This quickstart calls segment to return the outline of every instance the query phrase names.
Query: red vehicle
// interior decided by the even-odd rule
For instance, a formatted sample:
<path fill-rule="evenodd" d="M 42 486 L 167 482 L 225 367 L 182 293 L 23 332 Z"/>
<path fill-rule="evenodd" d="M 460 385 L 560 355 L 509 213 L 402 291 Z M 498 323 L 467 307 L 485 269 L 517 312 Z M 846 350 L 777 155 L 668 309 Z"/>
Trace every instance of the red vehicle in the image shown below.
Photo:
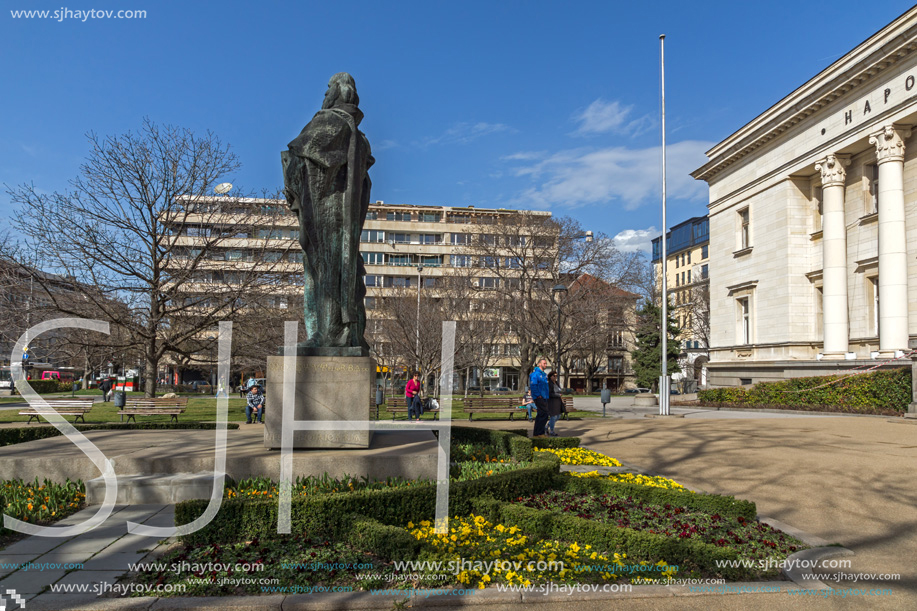
<path fill-rule="evenodd" d="M 56 380 L 62 382 L 72 383 L 75 378 L 74 373 L 69 371 L 63 371 L 50 370 L 42 372 L 41 377 L 42 380 Z"/>

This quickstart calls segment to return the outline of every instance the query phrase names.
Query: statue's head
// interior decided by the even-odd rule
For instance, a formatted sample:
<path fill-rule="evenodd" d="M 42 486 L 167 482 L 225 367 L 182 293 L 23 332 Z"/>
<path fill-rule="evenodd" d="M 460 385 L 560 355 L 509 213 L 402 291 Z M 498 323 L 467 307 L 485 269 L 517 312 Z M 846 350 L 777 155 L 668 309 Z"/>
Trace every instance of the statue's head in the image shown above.
<path fill-rule="evenodd" d="M 353 77 L 346 72 L 338 73 L 331 77 L 328 86 L 322 106 L 323 109 L 329 109 L 341 104 L 351 104 L 355 106 L 359 104 L 359 98 Z"/>

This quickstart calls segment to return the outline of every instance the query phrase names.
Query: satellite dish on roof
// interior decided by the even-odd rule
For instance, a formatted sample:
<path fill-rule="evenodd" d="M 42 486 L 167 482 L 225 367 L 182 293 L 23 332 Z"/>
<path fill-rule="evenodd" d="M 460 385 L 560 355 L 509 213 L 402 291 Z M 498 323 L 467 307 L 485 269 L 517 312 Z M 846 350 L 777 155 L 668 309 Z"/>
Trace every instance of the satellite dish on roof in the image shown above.
<path fill-rule="evenodd" d="M 226 193 L 230 191 L 233 187 L 232 183 L 226 182 L 218 184 L 214 189 L 214 192 L 221 195 Z"/>

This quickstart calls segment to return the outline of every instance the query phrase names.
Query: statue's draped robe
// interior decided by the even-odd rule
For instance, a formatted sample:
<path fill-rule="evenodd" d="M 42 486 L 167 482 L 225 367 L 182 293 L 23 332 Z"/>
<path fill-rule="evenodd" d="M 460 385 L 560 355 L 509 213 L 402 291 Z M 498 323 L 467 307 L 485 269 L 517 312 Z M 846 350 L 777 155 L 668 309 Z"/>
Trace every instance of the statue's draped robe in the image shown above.
<path fill-rule="evenodd" d="M 374 162 L 368 140 L 357 128 L 363 114 L 355 105 L 339 104 L 333 108 L 319 111 L 282 155 L 285 189 L 288 205 L 299 217 L 301 246 L 304 252 L 304 290 L 305 322 L 308 347 L 358 347 L 369 350 L 364 338 L 366 319 L 364 301 L 366 291 L 363 278 L 365 270 L 359 247 L 362 228 L 369 203 L 371 183 L 367 171 Z"/>

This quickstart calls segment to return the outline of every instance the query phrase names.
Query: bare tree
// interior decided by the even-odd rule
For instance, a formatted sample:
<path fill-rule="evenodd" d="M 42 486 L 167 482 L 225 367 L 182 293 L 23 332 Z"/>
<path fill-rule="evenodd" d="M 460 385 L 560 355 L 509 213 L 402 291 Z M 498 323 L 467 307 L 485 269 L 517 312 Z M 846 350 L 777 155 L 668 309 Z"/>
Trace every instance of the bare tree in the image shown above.
<path fill-rule="evenodd" d="M 552 298 L 553 287 L 586 274 L 612 285 L 631 286 L 636 282 L 640 258 L 639 254 L 619 252 L 609 237 L 599 232 L 592 241 L 585 240 L 585 232 L 578 222 L 567 217 L 555 218 L 543 214 L 521 213 L 498 217 L 485 233 L 477 234 L 463 252 L 469 258 L 466 262 L 480 272 L 476 287 L 479 292 L 487 291 L 502 298 L 491 302 L 500 306 L 487 313 L 493 319 L 501 320 L 513 330 L 523 374 L 529 374 L 538 354 L 552 355 L 556 353 L 557 313 Z M 568 291 L 561 308 L 574 308 L 577 300 L 586 298 L 585 293 L 581 294 Z M 561 346 L 561 360 L 575 340 L 575 335 L 567 338 L 567 349 Z M 585 330 L 577 329 L 575 334 L 582 334 Z"/>
<path fill-rule="evenodd" d="M 269 265 L 252 249 L 233 265 L 220 264 L 220 272 L 209 261 L 235 238 L 252 236 L 253 227 L 271 223 L 271 213 L 250 205 L 253 200 L 225 197 L 215 204 L 208 195 L 215 185 L 240 167 L 236 155 L 211 132 L 199 137 L 187 129 L 163 126 L 146 119 L 139 132 L 101 138 L 93 133 L 88 136 L 91 151 L 68 193 L 47 194 L 30 184 L 8 190 L 13 203 L 19 204 L 23 230 L 32 251 L 44 253 L 48 271 L 76 280 L 75 288 L 92 310 L 92 318 L 105 320 L 124 329 L 125 348 L 137 348 L 143 355 L 146 395 L 155 395 L 160 360 L 169 352 L 188 359 L 200 338 L 214 331 L 219 321 L 230 319 L 245 306 L 244 296 L 252 292 Z M 79 316 L 86 314 L 62 299 L 53 299 L 53 307 L 62 314 Z M 40 272 L 31 274 L 36 283 L 48 283 Z"/>

